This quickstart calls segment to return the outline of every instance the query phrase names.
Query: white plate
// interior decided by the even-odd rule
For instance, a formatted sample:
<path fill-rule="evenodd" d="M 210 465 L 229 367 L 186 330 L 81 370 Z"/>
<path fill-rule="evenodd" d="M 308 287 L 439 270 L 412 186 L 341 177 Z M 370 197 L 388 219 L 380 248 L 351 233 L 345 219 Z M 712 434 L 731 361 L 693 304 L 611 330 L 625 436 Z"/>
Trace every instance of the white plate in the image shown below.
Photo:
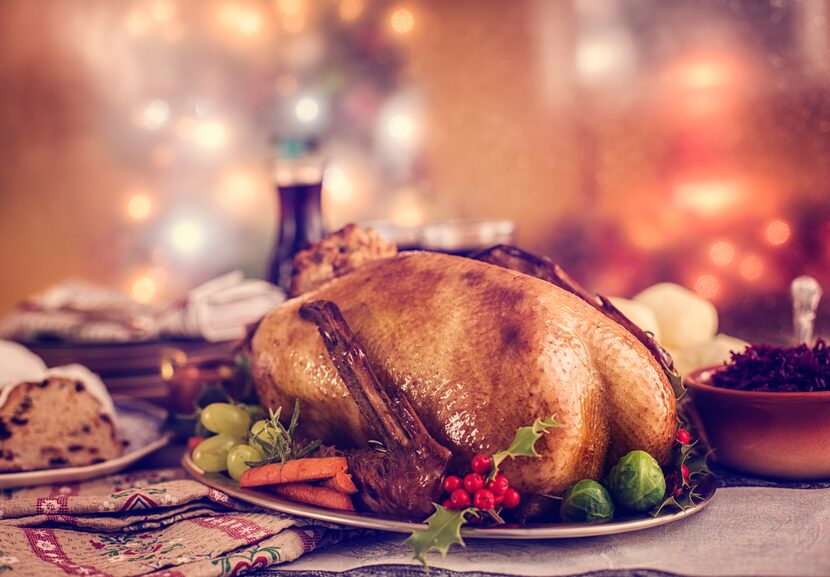
<path fill-rule="evenodd" d="M 124 454 L 119 457 L 88 466 L 70 467 L 0 474 L 0 489 L 80 481 L 115 473 L 123 469 L 149 454 L 166 445 L 170 439 L 170 434 L 163 431 L 166 414 L 164 410 L 145 402 L 129 399 L 115 399 L 115 405 L 120 435 L 127 443 Z"/>
<path fill-rule="evenodd" d="M 282 498 L 267 492 L 240 488 L 238 483 L 223 474 L 207 474 L 194 464 L 188 452 L 182 457 L 182 466 L 193 478 L 236 499 L 279 512 L 349 526 L 408 534 L 417 529 L 425 528 L 425 524 L 367 513 L 340 511 L 318 507 Z M 531 524 L 516 526 L 505 525 L 485 527 L 462 527 L 462 535 L 466 538 L 497 539 L 519 539 L 524 540 L 587 537 L 624 533 L 650 528 L 681 520 L 702 510 L 711 500 L 715 492 L 714 481 L 704 500 L 685 510 L 662 513 L 656 517 L 652 516 L 624 519 L 603 524 L 569 524 L 563 523 Z"/>

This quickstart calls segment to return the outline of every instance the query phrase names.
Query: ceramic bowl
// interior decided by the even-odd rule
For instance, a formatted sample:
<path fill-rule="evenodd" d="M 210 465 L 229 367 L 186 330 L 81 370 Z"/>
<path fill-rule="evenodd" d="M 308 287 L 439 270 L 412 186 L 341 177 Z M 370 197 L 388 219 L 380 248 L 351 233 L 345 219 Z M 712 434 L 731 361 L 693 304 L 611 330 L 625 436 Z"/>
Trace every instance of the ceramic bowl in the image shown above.
<path fill-rule="evenodd" d="M 759 392 L 735 390 L 715 387 L 708 383 L 719 367 L 697 370 L 686 378 L 686 382 L 707 439 L 714 452 L 715 461 L 742 472 L 765 477 L 794 480 L 830 479 L 830 392 Z"/>

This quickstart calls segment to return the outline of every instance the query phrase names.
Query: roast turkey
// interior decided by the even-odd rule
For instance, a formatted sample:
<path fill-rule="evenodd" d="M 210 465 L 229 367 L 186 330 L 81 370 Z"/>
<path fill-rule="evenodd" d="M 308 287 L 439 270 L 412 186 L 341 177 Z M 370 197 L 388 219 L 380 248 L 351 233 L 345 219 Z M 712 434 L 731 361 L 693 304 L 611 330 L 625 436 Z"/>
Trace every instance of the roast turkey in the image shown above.
<path fill-rule="evenodd" d="M 491 453 L 508 446 L 517 428 L 552 414 L 564 427 L 553 429 L 536 444 L 542 458 L 509 460 L 502 468 L 521 492 L 556 495 L 581 478 L 600 478 L 617 459 L 630 450 L 643 449 L 662 462 L 667 458 L 677 427 L 674 391 L 659 361 L 631 332 L 574 294 L 544 280 L 489 263 L 439 253 L 409 252 L 368 264 L 285 303 L 264 318 L 249 342 L 254 379 L 261 402 L 268 407 L 291 406 L 298 398 L 304 410 L 299 432 L 344 449 L 366 447 L 373 434 L 331 361 L 317 327 L 299 314 L 303 304 L 323 299 L 335 303 L 367 355 L 368 361 L 381 383 L 403 393 L 433 438 L 453 453 L 450 470 L 462 472 L 475 452 Z"/>

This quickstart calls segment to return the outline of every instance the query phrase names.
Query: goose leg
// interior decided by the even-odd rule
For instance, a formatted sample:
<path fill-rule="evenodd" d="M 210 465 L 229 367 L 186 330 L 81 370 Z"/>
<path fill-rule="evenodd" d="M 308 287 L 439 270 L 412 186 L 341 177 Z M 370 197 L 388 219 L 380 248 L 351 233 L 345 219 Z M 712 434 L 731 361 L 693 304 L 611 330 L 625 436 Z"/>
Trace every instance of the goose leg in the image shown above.
<path fill-rule="evenodd" d="M 350 470 L 360 491 L 358 496 L 366 507 L 373 512 L 418 517 L 423 517 L 432 511 L 431 503 L 439 496 L 441 482 L 452 453 L 433 439 L 404 395 L 400 390 L 384 387 L 378 380 L 368 361 L 365 350 L 350 329 L 337 306 L 331 301 L 313 301 L 302 306 L 299 313 L 303 318 L 316 324 L 330 358 L 361 413 L 386 447 L 383 453 L 368 448 L 349 452 Z"/>

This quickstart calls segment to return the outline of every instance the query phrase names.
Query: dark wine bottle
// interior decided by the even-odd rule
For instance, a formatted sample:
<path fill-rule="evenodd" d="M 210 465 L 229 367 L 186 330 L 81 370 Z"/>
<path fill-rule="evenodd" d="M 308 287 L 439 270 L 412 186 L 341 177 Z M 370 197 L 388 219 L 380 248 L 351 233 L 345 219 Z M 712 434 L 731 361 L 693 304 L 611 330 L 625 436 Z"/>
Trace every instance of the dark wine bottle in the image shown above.
<path fill-rule="evenodd" d="M 323 166 L 322 158 L 314 154 L 301 154 L 301 147 L 292 143 L 285 147 L 285 153 L 277 158 L 276 175 L 276 188 L 279 211 L 276 241 L 267 275 L 269 281 L 287 290 L 290 285 L 294 256 L 322 238 L 324 234 L 321 207 Z"/>

